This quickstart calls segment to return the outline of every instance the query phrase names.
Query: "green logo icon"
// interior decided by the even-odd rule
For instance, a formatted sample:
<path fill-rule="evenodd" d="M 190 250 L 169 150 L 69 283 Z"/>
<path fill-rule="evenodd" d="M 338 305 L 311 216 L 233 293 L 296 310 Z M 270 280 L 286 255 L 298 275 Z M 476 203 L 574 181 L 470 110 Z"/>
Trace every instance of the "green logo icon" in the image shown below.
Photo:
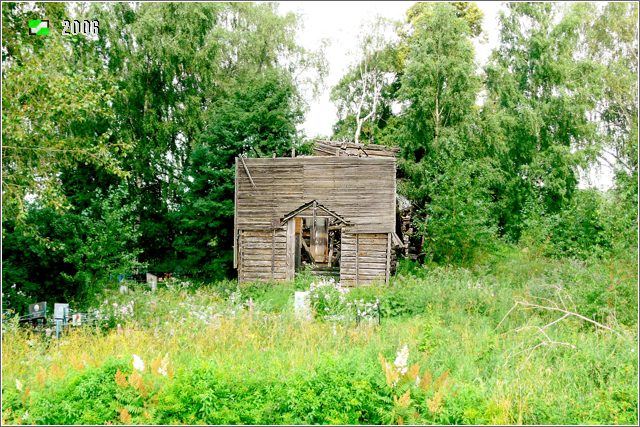
<path fill-rule="evenodd" d="M 29 20 L 28 22 L 29 30 L 29 34 L 33 35 L 44 36 L 49 34 L 49 20 L 35 20 Z"/>

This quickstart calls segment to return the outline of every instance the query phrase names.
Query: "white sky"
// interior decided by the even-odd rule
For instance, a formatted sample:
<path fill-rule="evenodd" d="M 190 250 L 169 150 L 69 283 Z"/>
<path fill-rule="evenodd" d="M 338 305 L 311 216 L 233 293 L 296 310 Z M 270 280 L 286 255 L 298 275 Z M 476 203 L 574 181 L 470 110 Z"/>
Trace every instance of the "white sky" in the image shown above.
<path fill-rule="evenodd" d="M 309 107 L 301 129 L 308 139 L 320 136 L 329 137 L 332 132 L 332 126 L 337 120 L 337 109 L 329 99 L 331 88 L 336 85 L 355 59 L 353 54 L 356 50 L 359 31 L 363 24 L 371 23 L 378 15 L 393 20 L 404 20 L 406 11 L 416 2 L 412 1 L 286 1 L 278 3 L 281 13 L 294 12 L 300 14 L 303 27 L 297 36 L 298 41 L 303 47 L 314 50 L 320 46 L 322 40 L 326 39 L 328 43 L 325 51 L 329 69 L 321 94 L 316 99 L 308 99 Z M 479 67 L 485 64 L 492 50 L 499 44 L 499 28 L 498 17 L 502 2 L 498 1 L 480 1 L 476 3 L 484 14 L 482 26 L 484 31 L 479 40 L 474 41 L 476 52 L 476 61 Z M 588 174 L 581 176 L 580 187 L 596 187 L 604 190 L 612 186 L 613 176 L 609 167 L 592 167 Z"/>

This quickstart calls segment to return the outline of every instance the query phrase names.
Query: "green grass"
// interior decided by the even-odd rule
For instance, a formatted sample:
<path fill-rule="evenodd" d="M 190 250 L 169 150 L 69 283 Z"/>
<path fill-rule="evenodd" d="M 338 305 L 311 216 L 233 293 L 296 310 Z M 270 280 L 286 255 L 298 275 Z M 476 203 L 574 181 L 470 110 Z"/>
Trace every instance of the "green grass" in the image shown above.
<path fill-rule="evenodd" d="M 638 420 L 637 323 L 637 266 L 634 260 L 576 262 L 567 260 L 554 261 L 518 251 L 488 260 L 474 269 L 422 267 L 402 262 L 390 286 L 352 289 L 347 299 L 381 300 L 382 325 L 295 321 L 292 308 L 294 290 L 308 288 L 312 279 L 306 276 L 290 283 L 237 285 L 234 280 L 199 286 L 175 281 L 152 294 L 140 288 L 125 296 L 106 290 L 101 311 L 113 312 L 107 330 L 76 329 L 56 342 L 8 324 L 3 335 L 3 422 L 60 424 L 149 423 L 299 423 L 353 424 L 357 423 L 492 424 L 636 424 Z M 418 366 L 394 385 L 386 376 L 378 355 L 393 363 L 398 350 L 405 344 L 409 347 L 409 363 Z M 540 330 L 562 314 L 541 310 L 511 309 L 517 299 L 564 307 L 612 329 L 615 333 L 573 316 Z M 114 311 L 133 300 L 134 316 L 113 316 Z M 131 365 L 133 353 L 145 360 L 145 369 L 139 376 Z M 167 362 L 167 376 L 157 373 L 164 357 Z M 449 372 L 447 382 L 428 381 Z M 245 304 L 250 297 L 255 307 L 250 311 Z M 417 385 L 413 376 L 416 372 L 423 381 Z"/>

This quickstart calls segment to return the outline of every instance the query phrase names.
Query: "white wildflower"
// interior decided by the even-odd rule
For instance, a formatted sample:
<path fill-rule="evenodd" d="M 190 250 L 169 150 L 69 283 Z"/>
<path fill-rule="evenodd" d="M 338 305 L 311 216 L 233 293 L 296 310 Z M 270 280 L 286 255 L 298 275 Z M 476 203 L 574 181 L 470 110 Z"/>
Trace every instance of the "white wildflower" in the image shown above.
<path fill-rule="evenodd" d="M 162 360 L 160 365 L 157 370 L 160 375 L 167 376 L 168 372 L 169 357 L 168 353 L 166 353 Z"/>
<path fill-rule="evenodd" d="M 137 370 L 141 372 L 144 371 L 144 364 L 143 360 L 138 356 L 139 355 L 133 354 L 133 367 Z"/>
<path fill-rule="evenodd" d="M 397 356 L 394 362 L 395 367 L 400 373 L 404 375 L 407 371 L 407 366 L 409 355 L 409 350 L 406 344 L 401 348 L 401 350 L 397 352 Z"/>
<path fill-rule="evenodd" d="M 15 383 L 16 384 L 16 388 L 18 391 L 22 391 L 22 386 L 23 388 L 22 384 L 19 379 L 16 378 Z"/>

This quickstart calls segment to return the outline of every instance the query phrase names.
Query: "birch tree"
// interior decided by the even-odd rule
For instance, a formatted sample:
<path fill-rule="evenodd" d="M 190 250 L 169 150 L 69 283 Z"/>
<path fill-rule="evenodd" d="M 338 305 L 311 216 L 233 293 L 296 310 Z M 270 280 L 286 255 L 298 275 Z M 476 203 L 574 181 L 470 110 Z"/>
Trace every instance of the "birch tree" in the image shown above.
<path fill-rule="evenodd" d="M 331 98 L 338 108 L 338 114 L 340 119 L 336 134 L 346 137 L 350 137 L 358 144 L 364 135 L 371 143 L 375 138 L 373 128 L 385 109 L 389 109 L 388 105 L 384 106 L 384 91 L 394 80 L 396 76 L 392 66 L 393 44 L 391 22 L 378 17 L 373 23 L 363 27 L 357 50 L 357 60 L 338 84 L 333 88 Z"/>
<path fill-rule="evenodd" d="M 404 177 L 399 186 L 401 191 L 406 194 L 416 207 L 414 222 L 418 235 L 422 237 L 422 248 L 426 259 L 438 262 L 471 262 L 477 253 L 488 249 L 495 235 L 496 223 L 491 204 L 491 189 L 500 177 L 489 145 L 482 142 L 485 133 L 475 101 L 481 87 L 474 60 L 474 51 L 471 39 L 473 35 L 468 21 L 459 15 L 458 10 L 452 5 L 438 3 L 427 7 L 418 14 L 409 14 L 406 36 L 406 56 L 399 97 L 404 107 L 400 113 L 402 128 L 398 139 L 402 149 L 402 158 L 399 162 L 399 168 Z"/>

